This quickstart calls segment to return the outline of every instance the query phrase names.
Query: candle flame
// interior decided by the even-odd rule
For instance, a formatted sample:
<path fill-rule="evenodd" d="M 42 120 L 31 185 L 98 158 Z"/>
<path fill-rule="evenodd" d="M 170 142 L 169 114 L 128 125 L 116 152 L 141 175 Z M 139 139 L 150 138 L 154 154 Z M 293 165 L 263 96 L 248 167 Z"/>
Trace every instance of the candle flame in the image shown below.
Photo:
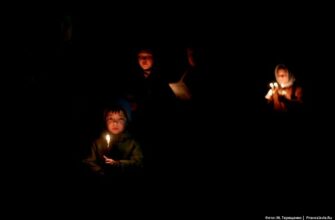
<path fill-rule="evenodd" d="M 105 137 L 108 145 L 107 146 L 109 147 L 110 140 L 111 138 L 109 134 L 108 133 Z"/>

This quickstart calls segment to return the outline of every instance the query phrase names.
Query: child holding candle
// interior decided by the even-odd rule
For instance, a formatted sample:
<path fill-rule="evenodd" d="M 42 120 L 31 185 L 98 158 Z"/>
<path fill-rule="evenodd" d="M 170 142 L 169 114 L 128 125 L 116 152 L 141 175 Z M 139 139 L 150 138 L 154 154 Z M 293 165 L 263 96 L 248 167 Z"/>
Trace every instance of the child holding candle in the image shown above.
<path fill-rule="evenodd" d="M 131 136 L 126 130 L 127 124 L 130 118 L 128 115 L 126 110 L 120 106 L 115 105 L 105 111 L 104 117 L 106 125 L 106 129 L 96 141 L 92 144 L 90 155 L 83 161 L 90 169 L 94 173 L 100 176 L 107 176 L 123 174 L 127 174 L 139 171 L 142 167 L 143 155 L 141 148 L 138 143 Z"/>

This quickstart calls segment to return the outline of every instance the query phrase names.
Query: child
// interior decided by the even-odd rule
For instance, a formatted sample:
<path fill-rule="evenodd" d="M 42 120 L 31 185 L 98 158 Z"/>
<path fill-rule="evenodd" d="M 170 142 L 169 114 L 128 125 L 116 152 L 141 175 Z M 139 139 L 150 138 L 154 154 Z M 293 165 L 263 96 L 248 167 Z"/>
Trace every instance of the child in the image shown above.
<path fill-rule="evenodd" d="M 129 120 L 129 117 L 126 110 L 119 106 L 113 106 L 105 111 L 104 118 L 105 116 L 106 129 L 97 140 L 93 143 L 89 157 L 84 160 L 84 163 L 88 165 L 91 171 L 100 176 L 111 176 L 128 174 L 140 171 L 142 167 L 143 155 L 142 151 L 139 145 L 130 135 L 126 130 L 127 124 Z"/>

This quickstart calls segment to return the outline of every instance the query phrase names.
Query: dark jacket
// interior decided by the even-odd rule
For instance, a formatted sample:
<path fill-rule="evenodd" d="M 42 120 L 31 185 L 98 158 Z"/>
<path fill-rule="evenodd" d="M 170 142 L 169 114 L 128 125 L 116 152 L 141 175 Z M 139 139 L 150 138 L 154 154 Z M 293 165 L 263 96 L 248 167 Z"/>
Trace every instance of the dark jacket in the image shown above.
<path fill-rule="evenodd" d="M 112 138 L 111 142 L 108 144 L 106 138 L 107 132 L 103 132 L 101 136 L 92 144 L 91 149 L 91 153 L 83 162 L 89 166 L 90 170 L 94 173 L 99 175 L 118 174 L 124 174 L 132 172 L 141 170 L 143 163 L 143 154 L 141 148 L 137 142 L 127 133 L 122 134 L 117 137 Z M 113 159 L 119 162 L 115 165 L 106 164 L 103 155 Z"/>

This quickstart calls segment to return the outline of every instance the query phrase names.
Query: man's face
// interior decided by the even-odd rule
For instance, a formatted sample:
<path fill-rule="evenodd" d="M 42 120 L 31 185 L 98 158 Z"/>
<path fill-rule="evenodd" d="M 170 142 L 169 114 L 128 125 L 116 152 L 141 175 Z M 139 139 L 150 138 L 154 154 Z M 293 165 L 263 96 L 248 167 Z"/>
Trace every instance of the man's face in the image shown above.
<path fill-rule="evenodd" d="M 151 53 L 147 52 L 140 52 L 138 55 L 138 60 L 140 67 L 144 70 L 150 70 L 152 68 L 153 64 L 153 55 Z"/>
<path fill-rule="evenodd" d="M 125 130 L 126 118 L 123 112 L 119 111 L 121 112 L 109 112 L 107 115 L 106 120 L 107 128 L 109 132 L 115 135 L 117 135 L 121 133 Z"/>
<path fill-rule="evenodd" d="M 277 77 L 278 83 L 282 85 L 283 84 L 287 84 L 289 81 L 289 75 L 287 70 L 283 69 L 279 69 L 277 72 Z"/>

